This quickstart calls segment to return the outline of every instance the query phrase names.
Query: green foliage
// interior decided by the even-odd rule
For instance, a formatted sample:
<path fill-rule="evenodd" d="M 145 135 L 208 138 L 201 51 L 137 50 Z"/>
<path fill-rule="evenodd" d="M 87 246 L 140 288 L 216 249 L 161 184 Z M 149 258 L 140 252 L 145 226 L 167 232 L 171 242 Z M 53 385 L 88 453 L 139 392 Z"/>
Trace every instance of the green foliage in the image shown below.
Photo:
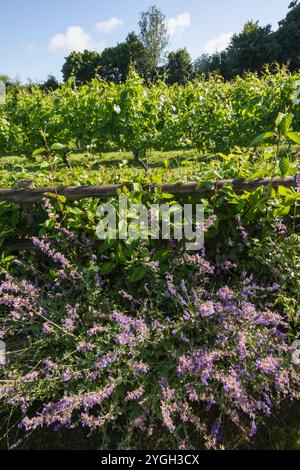
<path fill-rule="evenodd" d="M 126 41 L 118 44 L 116 46 L 107 48 L 102 52 L 100 60 L 100 67 L 99 72 L 100 76 L 106 80 L 115 82 L 116 83 L 121 83 L 125 82 L 128 76 L 131 66 L 133 66 L 138 73 L 143 77 L 147 78 L 148 72 L 148 55 L 147 50 L 134 32 L 132 32 L 127 36 Z"/>
<path fill-rule="evenodd" d="M 59 87 L 59 83 L 55 76 L 51 75 L 49 75 L 46 81 L 45 81 L 40 85 L 43 90 L 48 91 L 53 91 L 55 90 Z"/>
<path fill-rule="evenodd" d="M 82 85 L 88 82 L 93 79 L 96 75 L 100 66 L 100 54 L 94 51 L 85 50 L 84 52 L 72 52 L 66 59 L 62 69 L 63 77 L 65 82 L 74 77 L 77 85 Z"/>
<path fill-rule="evenodd" d="M 299 52 L 300 36 L 300 6 L 297 2 L 293 2 L 290 6 L 291 9 L 288 13 L 285 19 L 280 22 L 278 31 L 275 34 L 276 39 L 280 47 L 279 60 L 284 63 L 289 62 L 292 70 L 298 69 L 300 64 Z"/>
<path fill-rule="evenodd" d="M 145 11 L 141 13 L 139 23 L 141 40 L 149 55 L 149 71 L 152 75 L 158 67 L 163 57 L 164 52 L 169 43 L 169 39 L 165 15 L 154 4 Z"/>
<path fill-rule="evenodd" d="M 227 79 L 242 74 L 247 71 L 252 71 L 261 72 L 266 64 L 271 64 L 275 61 L 281 64 L 289 64 L 290 70 L 298 70 L 300 63 L 299 55 L 300 39 L 300 6 L 297 0 L 289 5 L 290 10 L 285 18 L 279 23 L 279 27 L 277 31 L 273 32 L 270 25 L 264 26 L 259 26 L 258 22 L 248 21 L 244 26 L 242 32 L 233 36 L 229 45 L 224 51 L 215 53 L 211 55 L 203 54 L 200 58 L 195 61 L 195 70 L 206 75 L 214 71 L 218 71 Z"/>
<path fill-rule="evenodd" d="M 192 77 L 193 69 L 191 58 L 187 50 L 188 49 L 179 49 L 178 51 L 169 53 L 168 57 L 168 61 L 166 67 L 168 76 L 167 77 L 167 83 L 172 84 L 177 83 L 181 85 L 186 85 Z"/>
<path fill-rule="evenodd" d="M 261 71 L 265 64 L 269 64 L 276 60 L 278 56 L 279 48 L 275 38 L 271 31 L 271 25 L 264 27 L 259 26 L 258 22 L 250 22 L 246 23 L 242 32 L 233 36 L 224 56 L 224 76 L 229 79 L 246 71 Z"/>
<path fill-rule="evenodd" d="M 94 151 L 100 152 L 115 149 L 126 150 L 144 156 L 147 150 L 156 149 L 172 150 L 178 148 L 186 149 L 196 148 L 202 151 L 217 152 L 227 152 L 235 146 L 247 147 L 252 137 L 265 132 L 272 127 L 279 110 L 284 113 L 287 107 L 291 105 L 290 97 L 295 91 L 294 87 L 300 77 L 298 73 L 291 74 L 286 68 L 279 68 L 274 74 L 267 69 L 260 78 L 252 72 L 226 83 L 219 75 L 188 82 L 184 88 L 176 84 L 167 87 L 161 80 L 149 86 L 131 69 L 124 83 L 116 84 L 97 79 L 78 88 L 72 80 L 52 92 L 43 92 L 39 87 L 21 88 L 13 88 L 8 92 L 5 105 L 1 109 L 2 124 L 0 153 L 23 154 L 31 156 L 34 150 L 43 146 L 40 130 L 47 132 L 49 145 L 59 142 L 66 145 L 71 141 L 76 142 L 77 148 L 85 149 L 92 145 Z M 294 120 L 294 132 L 298 132 L 298 118 L 300 114 L 300 103 L 293 106 Z M 298 136 L 293 134 L 295 140 Z"/>

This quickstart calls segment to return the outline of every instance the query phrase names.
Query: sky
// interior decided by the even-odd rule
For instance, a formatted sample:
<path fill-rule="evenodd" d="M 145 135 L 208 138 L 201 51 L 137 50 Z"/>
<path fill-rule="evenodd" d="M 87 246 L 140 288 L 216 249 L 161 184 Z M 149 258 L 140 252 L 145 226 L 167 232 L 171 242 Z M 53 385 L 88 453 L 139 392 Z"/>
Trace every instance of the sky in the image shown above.
<path fill-rule="evenodd" d="M 169 51 L 187 46 L 193 60 L 205 52 L 210 53 L 225 48 L 234 32 L 240 32 L 246 21 L 251 20 L 258 21 L 262 25 L 271 24 L 275 31 L 279 21 L 285 17 L 291 0 L 147 0 L 0 0 L 0 74 L 6 74 L 13 78 L 18 78 L 24 82 L 28 79 L 35 81 L 42 81 L 51 73 L 61 80 L 61 69 L 65 58 L 71 51 L 88 49 L 101 51 L 105 47 L 113 45 L 124 40 L 129 32 L 138 30 L 139 13 L 154 3 L 165 13 L 170 37 Z"/>

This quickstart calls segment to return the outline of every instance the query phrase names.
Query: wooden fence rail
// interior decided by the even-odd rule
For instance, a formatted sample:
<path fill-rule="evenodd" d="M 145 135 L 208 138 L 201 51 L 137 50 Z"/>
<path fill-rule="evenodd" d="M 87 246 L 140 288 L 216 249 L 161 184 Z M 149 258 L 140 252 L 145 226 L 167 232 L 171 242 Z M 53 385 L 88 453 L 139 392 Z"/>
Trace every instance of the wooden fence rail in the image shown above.
<path fill-rule="evenodd" d="M 96 198 L 105 199 L 109 197 L 116 196 L 118 190 L 125 186 L 130 189 L 134 186 L 129 183 L 124 184 L 104 186 L 78 186 L 76 187 L 70 186 L 36 188 L 31 187 L 6 189 L 0 190 L 0 202 L 4 201 L 25 204 L 33 204 L 39 202 L 48 194 L 65 196 L 69 200 L 79 200 L 85 198 Z M 291 187 L 296 186 L 296 178 L 292 176 L 283 178 L 258 178 L 250 180 L 233 180 L 233 179 L 208 182 L 193 182 L 164 184 L 160 187 L 163 192 L 171 193 L 175 196 L 198 195 L 210 195 L 223 188 L 224 186 L 231 185 L 234 191 L 238 193 L 245 191 L 253 191 L 260 187 L 271 186 L 275 188 L 279 186 Z M 143 186 L 144 190 L 150 192 L 155 190 L 158 186 L 154 184 Z"/>

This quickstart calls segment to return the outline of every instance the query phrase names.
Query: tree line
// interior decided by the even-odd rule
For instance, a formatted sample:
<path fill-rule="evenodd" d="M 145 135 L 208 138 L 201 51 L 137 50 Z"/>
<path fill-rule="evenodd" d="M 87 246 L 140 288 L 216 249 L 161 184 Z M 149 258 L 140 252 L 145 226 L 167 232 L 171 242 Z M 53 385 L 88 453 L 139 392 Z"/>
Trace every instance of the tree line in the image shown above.
<path fill-rule="evenodd" d="M 247 71 L 256 72 L 261 72 L 266 64 L 277 62 L 283 64 L 288 64 L 291 70 L 297 70 L 300 66 L 300 7 L 299 0 L 294 0 L 289 6 L 289 10 L 285 18 L 280 22 L 277 30 L 273 33 L 271 25 L 260 26 L 258 22 L 248 21 L 240 33 L 234 34 L 228 46 L 225 50 L 211 54 L 203 54 L 193 62 L 187 49 L 183 48 L 167 53 L 169 42 L 168 30 L 166 24 L 166 17 L 160 9 L 154 5 L 140 14 L 139 27 L 139 33 L 133 32 L 129 33 L 124 41 L 114 46 L 105 48 L 101 53 L 94 51 L 73 52 L 66 58 L 62 68 L 64 83 L 72 77 L 79 86 L 90 81 L 97 76 L 108 81 L 118 83 L 124 83 L 128 76 L 131 67 L 134 67 L 138 74 L 148 82 L 152 82 L 159 78 L 164 80 L 169 84 L 177 83 L 183 85 L 200 75 L 206 76 L 217 71 L 226 79 L 230 79 Z M 59 86 L 58 80 L 51 74 L 46 81 L 39 86 L 44 90 L 55 89 Z M 13 84 L 8 77 L 1 77 L 9 85 Z"/>

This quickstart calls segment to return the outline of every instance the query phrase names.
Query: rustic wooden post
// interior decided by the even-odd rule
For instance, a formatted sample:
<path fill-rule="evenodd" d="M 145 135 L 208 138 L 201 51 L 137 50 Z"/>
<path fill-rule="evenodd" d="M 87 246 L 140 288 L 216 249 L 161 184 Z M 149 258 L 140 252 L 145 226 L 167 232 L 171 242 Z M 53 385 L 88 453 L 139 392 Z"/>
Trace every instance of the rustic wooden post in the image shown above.
<path fill-rule="evenodd" d="M 25 202 L 21 202 L 21 205 L 25 214 L 26 219 L 27 223 L 29 226 L 33 225 L 34 221 L 34 204 L 29 202 L 23 201 Z M 33 188 L 34 183 L 30 180 L 20 180 L 17 185 L 18 190 L 19 189 L 28 189 Z"/>

